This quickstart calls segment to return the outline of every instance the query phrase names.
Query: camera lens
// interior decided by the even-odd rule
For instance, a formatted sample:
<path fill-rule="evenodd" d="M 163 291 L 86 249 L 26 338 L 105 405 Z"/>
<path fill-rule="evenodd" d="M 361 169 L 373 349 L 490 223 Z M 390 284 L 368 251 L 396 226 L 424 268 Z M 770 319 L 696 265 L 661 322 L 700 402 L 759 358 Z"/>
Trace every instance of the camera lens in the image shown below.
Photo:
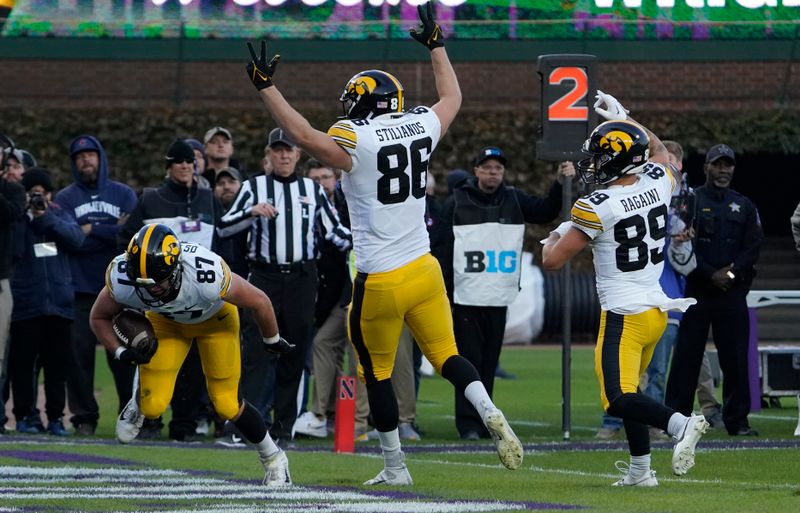
<path fill-rule="evenodd" d="M 32 209 L 39 210 L 46 210 L 47 206 L 45 198 L 40 194 L 32 194 L 30 200 L 30 205 Z"/>

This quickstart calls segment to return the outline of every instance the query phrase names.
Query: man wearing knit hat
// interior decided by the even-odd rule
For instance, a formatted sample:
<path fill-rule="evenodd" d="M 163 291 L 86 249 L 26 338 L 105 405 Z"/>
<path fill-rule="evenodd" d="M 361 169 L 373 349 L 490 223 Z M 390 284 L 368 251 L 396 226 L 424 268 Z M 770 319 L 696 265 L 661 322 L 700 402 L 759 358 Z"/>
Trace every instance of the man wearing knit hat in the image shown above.
<path fill-rule="evenodd" d="M 122 225 L 136 204 L 136 195 L 128 185 L 110 179 L 109 167 L 105 149 L 97 138 L 89 135 L 81 135 L 70 143 L 70 158 L 74 182 L 56 194 L 55 201 L 77 221 L 86 237 L 81 247 L 69 254 L 70 266 L 75 294 L 75 320 L 72 326 L 72 359 L 67 384 L 70 410 L 73 414 L 71 421 L 80 436 L 93 436 L 99 417 L 99 408 L 94 396 L 95 348 L 98 342 L 89 325 L 89 314 L 96 297 L 104 285 L 104 271 L 109 261 L 116 256 L 116 239 Z M 109 357 L 107 361 L 114 377 L 120 409 L 129 401 L 132 391 L 133 369 Z"/>
<path fill-rule="evenodd" d="M 5 173 L 3 176 L 6 181 L 17 183 L 21 182 L 23 174 L 27 168 L 35 166 L 35 159 L 30 166 L 26 165 L 26 162 L 31 162 L 32 156 L 24 150 L 12 148 L 8 148 L 2 151 L 4 151 L 6 159 L 6 166 Z"/>

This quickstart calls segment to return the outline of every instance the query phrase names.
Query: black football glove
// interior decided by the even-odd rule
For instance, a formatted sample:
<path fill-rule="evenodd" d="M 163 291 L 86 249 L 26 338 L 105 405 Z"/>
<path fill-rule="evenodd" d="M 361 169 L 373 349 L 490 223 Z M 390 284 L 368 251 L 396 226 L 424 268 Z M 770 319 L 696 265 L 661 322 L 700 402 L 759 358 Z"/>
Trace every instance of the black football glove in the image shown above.
<path fill-rule="evenodd" d="M 288 342 L 281 336 L 278 341 L 270 344 L 265 342 L 264 343 L 265 348 L 268 352 L 279 355 L 288 353 L 294 350 L 296 346 Z"/>
<path fill-rule="evenodd" d="M 430 1 L 426 4 L 417 6 L 419 16 L 421 24 L 418 28 L 409 30 L 411 37 L 418 41 L 430 50 L 444 46 L 443 37 L 441 29 L 434 19 L 432 4 Z"/>
<path fill-rule="evenodd" d="M 132 349 L 126 348 L 118 354 L 117 358 L 120 362 L 131 365 L 147 364 L 151 359 L 153 354 L 147 355 L 141 354 Z"/>
<path fill-rule="evenodd" d="M 267 60 L 266 41 L 262 40 L 260 57 L 257 57 L 253 47 L 249 41 L 247 45 L 251 56 L 251 60 L 246 67 L 248 75 L 251 80 L 257 89 L 260 90 L 273 86 L 272 77 L 274 75 L 280 56 L 279 54 L 272 57 L 268 63 Z"/>

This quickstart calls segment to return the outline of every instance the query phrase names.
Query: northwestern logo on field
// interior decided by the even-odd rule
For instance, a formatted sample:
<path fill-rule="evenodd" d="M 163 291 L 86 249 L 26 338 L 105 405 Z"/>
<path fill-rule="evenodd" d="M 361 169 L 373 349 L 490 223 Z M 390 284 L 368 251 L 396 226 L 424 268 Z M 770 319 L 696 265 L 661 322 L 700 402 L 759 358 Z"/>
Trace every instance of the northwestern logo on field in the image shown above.
<path fill-rule="evenodd" d="M 464 254 L 466 262 L 464 273 L 477 273 L 481 272 L 496 273 L 514 273 L 517 268 L 517 251 L 501 251 L 489 250 L 484 253 L 483 251 L 466 251 Z"/>

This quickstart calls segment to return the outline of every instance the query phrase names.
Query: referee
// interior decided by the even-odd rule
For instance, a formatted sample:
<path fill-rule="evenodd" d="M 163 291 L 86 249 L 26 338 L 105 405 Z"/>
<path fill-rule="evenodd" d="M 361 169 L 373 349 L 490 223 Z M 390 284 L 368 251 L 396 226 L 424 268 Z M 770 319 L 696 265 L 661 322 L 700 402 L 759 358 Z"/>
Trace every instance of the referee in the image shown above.
<path fill-rule="evenodd" d="M 281 365 L 277 366 L 274 355 L 263 350 L 259 333 L 252 319 L 242 319 L 242 395 L 260 410 L 269 424 L 269 411 L 274 404 L 275 415 L 270 431 L 273 438 L 284 443 L 292 438 L 292 429 L 298 413 L 298 389 L 303 373 L 307 352 L 311 344 L 317 281 L 316 260 L 318 253 L 318 240 L 328 240 L 344 252 L 351 247 L 350 231 L 343 226 L 320 185 L 307 178 L 297 176 L 296 167 L 302 151 L 277 127 L 269 133 L 267 155 L 272 164 L 273 174 L 256 176 L 244 182 L 230 209 L 223 216 L 218 227 L 219 236 L 227 237 L 249 228 L 249 281 L 268 295 L 273 304 L 282 336 L 297 346 L 296 350 L 281 357 Z"/>

